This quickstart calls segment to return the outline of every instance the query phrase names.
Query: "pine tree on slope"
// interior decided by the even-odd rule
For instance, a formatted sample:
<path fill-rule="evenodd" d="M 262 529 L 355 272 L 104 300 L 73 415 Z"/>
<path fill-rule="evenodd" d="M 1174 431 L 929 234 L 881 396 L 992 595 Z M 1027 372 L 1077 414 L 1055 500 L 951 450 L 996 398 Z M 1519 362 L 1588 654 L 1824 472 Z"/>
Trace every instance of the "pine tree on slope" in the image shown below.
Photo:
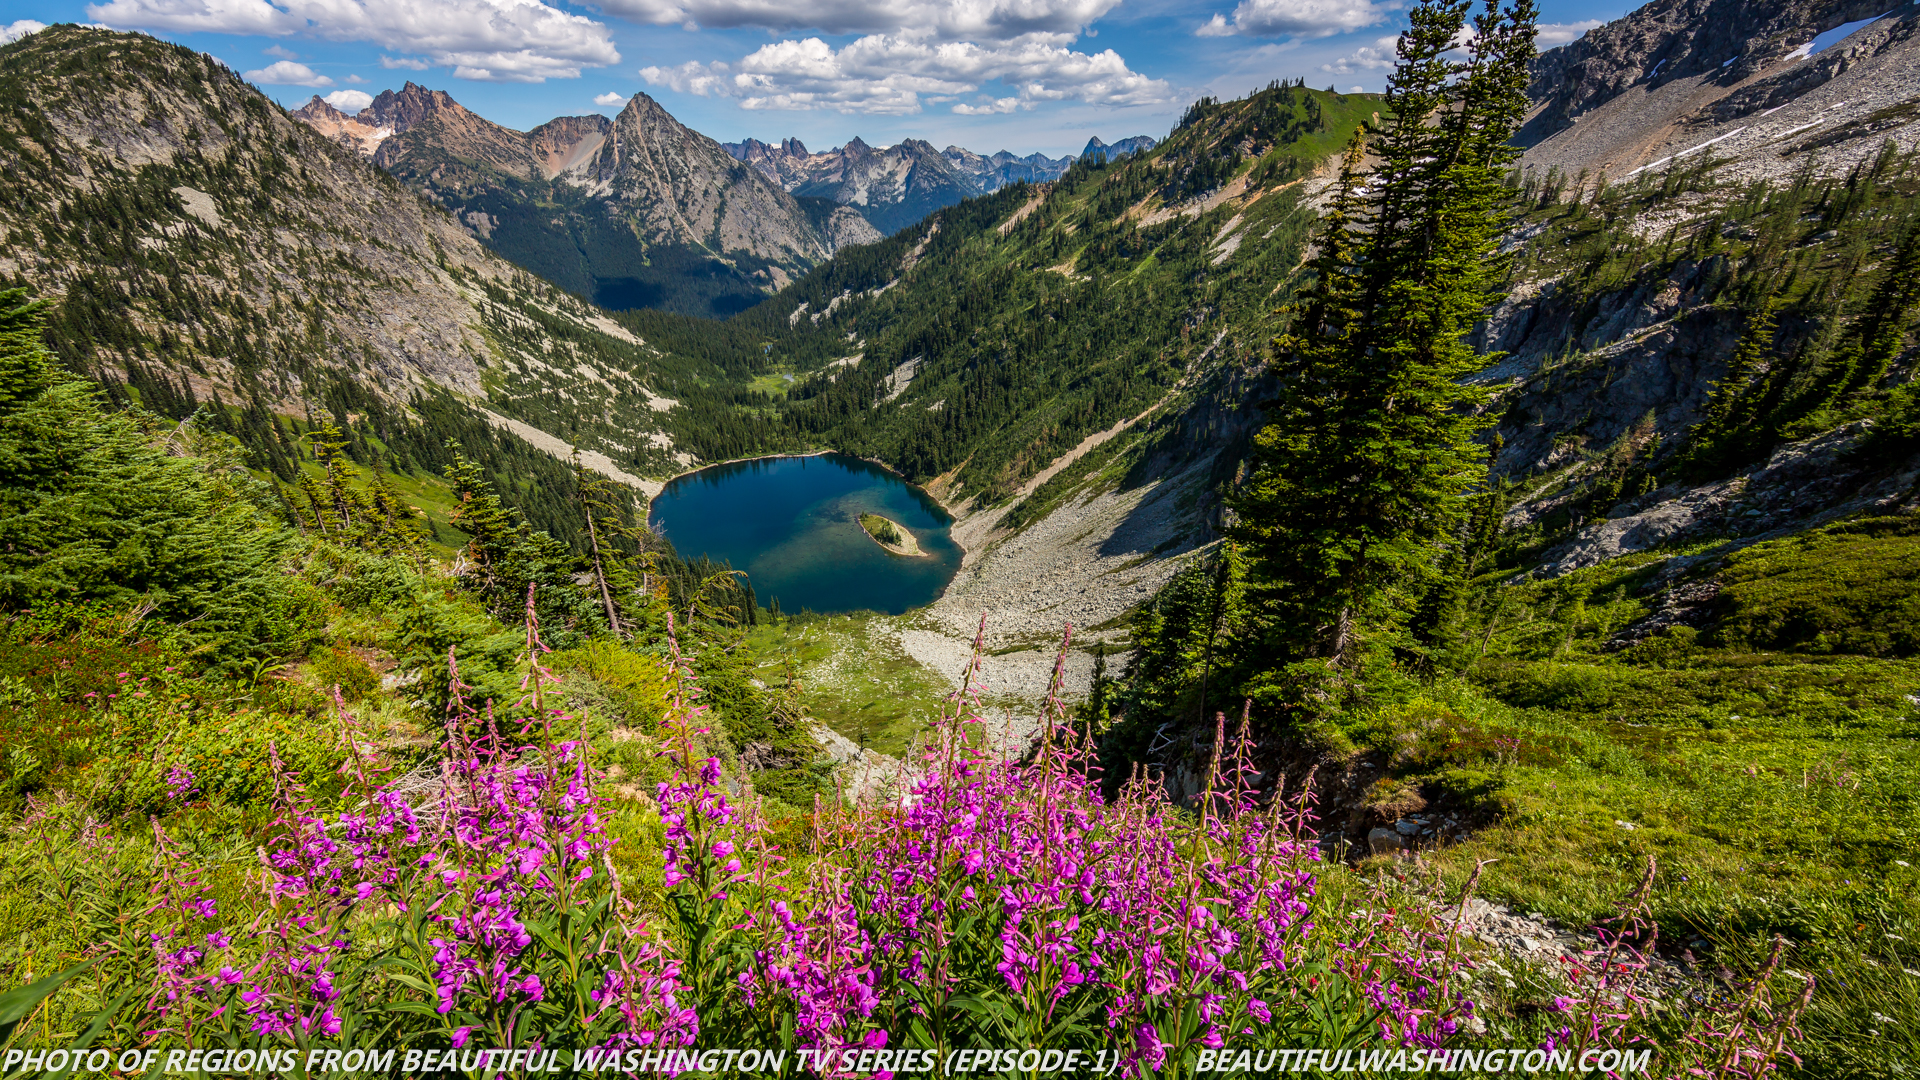
<path fill-rule="evenodd" d="M 1412 11 L 1386 95 L 1389 116 L 1370 148 L 1379 164 L 1363 177 L 1358 147 L 1351 147 L 1320 242 L 1315 279 L 1292 306 L 1293 323 L 1272 349 L 1282 388 L 1254 450 L 1255 472 L 1233 504 L 1241 519 L 1234 532 L 1257 558 L 1274 629 L 1264 648 L 1290 661 L 1314 657 L 1342 667 L 1356 662 L 1362 623 L 1388 615 L 1400 594 L 1417 594 L 1434 572 L 1435 548 L 1451 539 L 1471 508 L 1466 495 L 1485 478 L 1485 453 L 1473 438 L 1484 422 L 1474 414 L 1485 393 L 1461 382 L 1485 363 L 1464 340 L 1501 278 L 1497 242 L 1506 196 L 1502 175 L 1518 152 L 1506 144 L 1526 109 L 1527 64 L 1533 55 L 1535 9 L 1529 0 L 1501 9 L 1492 1 L 1475 21 L 1465 60 L 1451 59 L 1469 15 L 1470 0 L 1426 0 Z"/>

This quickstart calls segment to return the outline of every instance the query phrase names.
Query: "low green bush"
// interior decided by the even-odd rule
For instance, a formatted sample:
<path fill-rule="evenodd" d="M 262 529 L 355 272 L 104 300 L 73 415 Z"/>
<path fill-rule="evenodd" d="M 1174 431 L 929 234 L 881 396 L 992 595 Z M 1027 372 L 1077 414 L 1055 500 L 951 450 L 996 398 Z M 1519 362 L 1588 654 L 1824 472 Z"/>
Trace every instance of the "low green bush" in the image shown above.
<path fill-rule="evenodd" d="M 380 687 L 380 677 L 366 662 L 344 647 L 334 646 L 316 652 L 313 658 L 312 673 L 324 693 L 336 687 L 347 702 L 358 702 Z"/>

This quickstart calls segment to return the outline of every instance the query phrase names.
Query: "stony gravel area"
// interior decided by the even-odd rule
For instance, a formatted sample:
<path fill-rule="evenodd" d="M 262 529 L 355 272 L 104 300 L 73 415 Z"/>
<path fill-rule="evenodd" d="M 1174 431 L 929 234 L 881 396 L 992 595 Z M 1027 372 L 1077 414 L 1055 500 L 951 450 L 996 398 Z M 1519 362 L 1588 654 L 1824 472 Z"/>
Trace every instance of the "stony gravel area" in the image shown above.
<path fill-rule="evenodd" d="M 957 684 L 965 671 L 982 614 L 986 615 L 987 660 L 982 683 L 988 696 L 1036 701 L 1045 694 L 1065 625 L 1073 624 L 1076 646 L 1124 639 L 1124 628 L 1090 629 L 1108 624 L 1149 596 L 1202 549 L 1191 545 L 1197 531 L 1190 506 L 1210 466 L 1210 458 L 1173 475 L 1135 489 L 1083 493 L 1019 533 L 1008 535 L 998 527 L 1004 511 L 988 510 L 962 515 L 953 532 L 966 551 L 961 569 L 940 600 L 914 618 L 900 636 L 909 656 Z M 1084 694 L 1091 680 L 1094 656 L 1078 647 L 1069 657 L 1066 688 L 1071 695 Z"/>

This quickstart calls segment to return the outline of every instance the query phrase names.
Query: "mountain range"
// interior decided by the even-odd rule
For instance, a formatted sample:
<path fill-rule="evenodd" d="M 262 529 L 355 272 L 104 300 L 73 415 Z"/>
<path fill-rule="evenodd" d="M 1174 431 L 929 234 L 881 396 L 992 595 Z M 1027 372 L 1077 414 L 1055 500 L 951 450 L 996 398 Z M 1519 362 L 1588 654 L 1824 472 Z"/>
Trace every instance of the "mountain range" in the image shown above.
<path fill-rule="evenodd" d="M 600 114 L 557 118 L 524 133 L 493 123 L 464 108 L 447 93 L 407 82 L 400 91 L 385 90 L 357 114 L 346 114 L 317 95 L 290 116 L 433 198 L 488 247 L 558 285 L 608 308 L 660 308 L 721 317 L 750 306 L 845 246 L 872 242 L 940 209 L 1011 183 L 1052 181 L 1075 159 L 1001 153 L 986 158 L 954 146 L 942 153 L 918 139 L 875 150 L 857 138 L 827 153 L 810 154 L 798 140 L 720 144 L 683 126 L 646 94 L 635 94 L 612 120 Z M 1142 135 L 1115 145 L 1117 150 L 1153 145 Z M 1099 156 L 1112 151 L 1096 137 L 1085 152 Z"/>
<path fill-rule="evenodd" d="M 399 91 L 386 91 L 352 117 L 316 97 L 290 115 L 347 149 L 359 154 L 440 204 L 487 246 L 546 279 L 609 308 L 659 307 L 705 315 L 726 315 L 753 304 L 846 245 L 870 242 L 881 236 L 858 212 L 796 197 L 730 157 L 718 144 L 681 125 L 647 95 L 637 94 L 611 119 L 598 115 L 561 117 L 525 133 L 490 122 L 458 104 L 449 94 L 408 83 Z"/>
<path fill-rule="evenodd" d="M 857 137 L 842 146 L 819 153 L 809 152 L 800 139 L 790 137 L 772 145 L 755 139 L 721 145 L 737 159 L 751 164 L 793 194 L 826 198 L 858 209 L 882 232 L 890 234 L 916 222 L 937 209 L 1020 182 L 1043 183 L 1057 179 L 1077 159 L 1073 154 L 1054 159 L 1038 153 L 1020 157 L 1002 149 L 989 157 L 951 144 L 942 152 L 923 140 L 911 139 L 876 149 Z M 1109 147 L 1096 137 L 1090 139 L 1081 157 L 1104 161 L 1107 155 L 1151 148 L 1156 140 L 1139 135 Z"/>

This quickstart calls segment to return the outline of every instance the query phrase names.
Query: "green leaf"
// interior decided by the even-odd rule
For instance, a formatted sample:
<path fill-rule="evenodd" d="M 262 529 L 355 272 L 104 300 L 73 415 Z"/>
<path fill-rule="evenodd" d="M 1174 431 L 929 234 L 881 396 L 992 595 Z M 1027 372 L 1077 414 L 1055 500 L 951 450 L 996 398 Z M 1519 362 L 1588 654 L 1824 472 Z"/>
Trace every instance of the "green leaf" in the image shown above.
<path fill-rule="evenodd" d="M 16 1026 L 24 1019 L 43 1001 L 50 996 L 65 982 L 93 965 L 92 960 L 39 980 L 27 986 L 18 988 L 0 996 L 0 1040 L 10 1039 Z"/>
<path fill-rule="evenodd" d="M 124 1004 L 134 993 L 133 988 L 123 992 L 104 1008 L 95 1014 L 93 1021 L 75 1040 L 68 1044 L 68 1048 L 76 1050 L 90 1047 L 92 1043 L 105 1029 Z M 46 1080 L 61 1080 L 73 1074 L 77 1066 L 46 1075 Z"/>

